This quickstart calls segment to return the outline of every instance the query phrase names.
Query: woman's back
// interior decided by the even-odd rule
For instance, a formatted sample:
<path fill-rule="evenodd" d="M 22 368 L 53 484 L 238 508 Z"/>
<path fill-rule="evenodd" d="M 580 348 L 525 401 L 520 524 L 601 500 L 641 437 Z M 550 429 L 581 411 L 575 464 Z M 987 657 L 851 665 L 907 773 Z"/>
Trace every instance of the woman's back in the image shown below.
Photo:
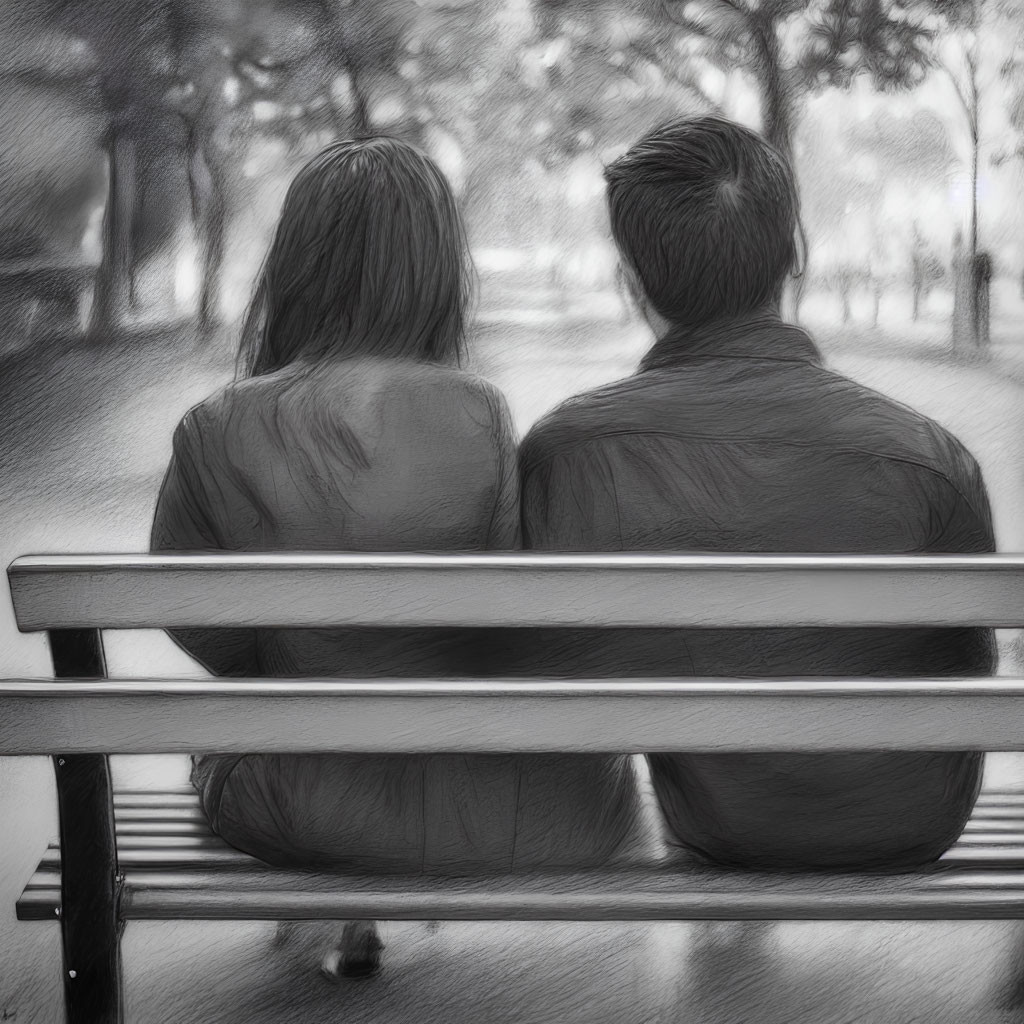
<path fill-rule="evenodd" d="M 201 437 L 208 467 L 227 489 L 222 537 L 243 549 L 304 550 L 393 550 L 510 547 L 515 545 L 517 519 L 511 432 L 503 400 L 488 384 L 466 372 L 434 364 L 359 358 L 295 367 L 232 385 L 194 411 L 192 420 Z"/>
<path fill-rule="evenodd" d="M 175 454 L 159 501 L 152 544 L 157 550 L 310 551 L 484 550 L 516 547 L 519 515 L 513 432 L 504 399 L 487 383 L 453 368 L 408 362 L 359 358 L 293 368 L 232 385 L 189 413 L 175 434 Z M 507 868 L 602 863 L 627 848 L 638 827 L 633 776 L 626 758 L 551 756 L 447 756 L 286 755 L 198 758 L 194 777 L 214 827 L 232 843 L 274 864 L 339 868 L 354 865 L 380 870 Z M 502 665 L 491 658 L 485 630 L 340 629 L 180 631 L 177 640 L 218 675 L 438 677 L 501 675 Z"/>
<path fill-rule="evenodd" d="M 153 548 L 249 551 L 367 551 L 507 549 L 517 547 L 519 517 L 513 434 L 504 400 L 488 383 L 454 368 L 405 361 L 362 358 L 295 367 L 231 385 L 190 412 L 175 435 L 175 461 L 164 488 L 153 532 Z M 467 658 L 479 647 L 453 631 L 344 629 L 340 630 L 264 630 L 257 633 L 182 634 L 190 649 L 217 674 L 376 676 L 425 674 L 462 675 L 480 668 Z"/>

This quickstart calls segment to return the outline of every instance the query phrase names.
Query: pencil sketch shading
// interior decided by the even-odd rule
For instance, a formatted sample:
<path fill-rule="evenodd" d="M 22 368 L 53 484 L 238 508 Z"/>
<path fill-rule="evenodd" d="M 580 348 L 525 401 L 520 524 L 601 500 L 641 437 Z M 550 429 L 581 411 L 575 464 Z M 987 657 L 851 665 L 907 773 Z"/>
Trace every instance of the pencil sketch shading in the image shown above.
<path fill-rule="evenodd" d="M 849 941 L 824 921 L 1024 917 L 1024 758 L 989 752 L 991 735 L 1012 746 L 1024 685 L 989 677 L 1024 674 L 1016 600 L 1020 563 L 990 555 L 1024 549 L 1024 220 L 1019 199 L 1024 134 L 1024 3 L 996 0 L 9 0 L 0 23 L 0 489 L 12 606 L 0 615 L 0 817 L 5 823 L 0 898 L 22 921 L 0 943 L 0 1018 L 119 1024 L 120 1020 L 452 1019 L 795 1021 L 1005 1021 L 1024 1006 L 1018 932 L 892 929 Z M 366 603 L 370 626 L 314 612 L 216 626 L 215 594 L 242 594 L 246 571 L 229 556 L 252 555 L 266 602 L 303 576 L 278 558 L 311 557 L 322 587 L 356 587 L 332 556 L 366 556 L 361 572 L 390 581 Z M 122 604 L 174 609 L 101 638 L 104 587 Z M 327 735 L 345 702 L 374 720 L 372 753 Z M 468 599 L 506 573 L 502 623 L 474 626 Z M 393 624 L 451 593 L 452 577 L 468 581 L 445 626 Z M 572 625 L 520 621 L 523 579 Z M 18 558 L 35 552 L 141 551 L 139 563 Z M 851 556 L 843 565 L 767 566 L 774 553 Z M 454 748 L 414 745 L 443 706 Z M 132 928 L 123 978 L 120 933 L 136 920 L 161 920 L 159 942 Z M 403 583 L 391 553 L 423 557 L 423 580 Z M 630 626 L 572 613 L 626 602 Z M 593 743 L 593 735 L 636 737 L 643 721 L 665 744 Z M 608 921 L 705 919 L 711 927 L 609 926 Z M 713 562 L 644 563 L 663 553 L 707 553 Z M 241 710 L 211 744 L 228 692 Z M 212 554 L 207 580 L 178 554 Z M 12 752 L 53 755 L 43 775 Z M 107 753 L 182 753 L 151 764 Z M 295 728 L 302 707 L 324 709 L 314 727 Z M 811 918 L 802 934 L 759 922 Z M 823 613 L 812 628 L 802 612 L 818 593 Z M 61 931 L 62 985 L 48 942 Z M 677 745 L 671 720 L 699 742 Z M 176 682 L 144 682 L 155 666 Z"/>

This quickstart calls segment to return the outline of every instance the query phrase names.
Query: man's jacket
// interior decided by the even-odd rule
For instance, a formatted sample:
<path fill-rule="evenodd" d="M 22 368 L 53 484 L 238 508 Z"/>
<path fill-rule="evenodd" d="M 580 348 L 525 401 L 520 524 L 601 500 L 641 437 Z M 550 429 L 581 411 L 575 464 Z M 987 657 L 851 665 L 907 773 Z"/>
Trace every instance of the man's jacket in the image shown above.
<path fill-rule="evenodd" d="M 991 513 L 978 465 L 960 443 L 928 418 L 824 368 L 815 346 L 803 331 L 774 319 L 761 317 L 701 331 L 676 330 L 657 343 L 634 376 L 566 403 L 534 428 L 521 448 L 524 546 L 542 550 L 788 553 L 953 553 L 994 551 Z M 896 867 L 935 858 L 956 839 L 973 804 L 982 768 L 979 754 L 862 753 L 826 755 L 658 755 L 650 758 L 656 791 L 677 842 L 722 862 L 767 868 Z M 524 639 L 536 670 L 581 676 L 858 677 L 944 677 L 988 675 L 995 664 L 992 634 L 978 629 L 849 629 L 623 630 L 609 632 L 546 630 Z"/>

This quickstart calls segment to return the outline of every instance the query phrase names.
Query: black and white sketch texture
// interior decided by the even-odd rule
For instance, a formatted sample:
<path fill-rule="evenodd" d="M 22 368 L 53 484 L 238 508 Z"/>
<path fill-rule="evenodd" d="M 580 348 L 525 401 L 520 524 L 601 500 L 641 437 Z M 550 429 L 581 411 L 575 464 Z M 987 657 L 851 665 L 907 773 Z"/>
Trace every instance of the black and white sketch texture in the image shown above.
<path fill-rule="evenodd" d="M 1024 548 L 1024 2 L 1005 0 L 3 0 L 0 21 L 0 485 L 5 563 L 30 552 L 695 552 L 966 555 Z M 976 753 L 656 754 L 255 754 L 114 758 L 119 788 L 194 791 L 196 820 L 231 848 L 288 871 L 478 874 L 687 863 L 772 872 L 918 870 L 958 841 L 981 787 L 1024 790 L 1021 755 Z M 1024 1019 L 1019 922 L 375 923 L 133 922 L 122 944 L 129 1021 L 533 1021 L 1000 1022 Z M 1024 675 L 1018 635 L 981 629 L 318 629 L 147 630 L 106 637 L 111 676 L 408 678 L 949 677 Z M 57 828 L 51 764 L 44 757 L 1 759 L 0 1018 L 59 1021 L 64 1013 L 57 928 L 13 919 L 15 899 Z M 52 674 L 44 636 L 18 633 L 7 596 L 0 613 L 1 675 L 34 679 Z"/>

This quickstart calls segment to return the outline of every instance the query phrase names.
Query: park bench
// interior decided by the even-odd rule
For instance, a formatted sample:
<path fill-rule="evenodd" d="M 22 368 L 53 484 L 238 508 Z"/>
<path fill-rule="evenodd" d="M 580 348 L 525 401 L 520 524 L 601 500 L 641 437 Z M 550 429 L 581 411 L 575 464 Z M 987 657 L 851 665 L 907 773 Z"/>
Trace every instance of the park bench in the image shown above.
<path fill-rule="evenodd" d="M 0 261 L 0 306 L 5 312 L 9 321 L 16 323 L 20 322 L 30 303 L 36 303 L 38 308 L 30 326 L 33 336 L 45 333 L 74 334 L 79 330 L 79 306 L 82 299 L 92 286 L 96 275 L 95 265 L 72 261 L 34 258 L 11 261 Z"/>
<path fill-rule="evenodd" d="M 16 905 L 20 920 L 60 920 L 67 1020 L 105 1024 L 122 1019 L 119 936 L 126 921 L 170 919 L 613 920 L 975 919 L 1024 917 L 1024 794 L 984 792 L 962 839 L 933 868 L 900 876 L 762 875 L 677 865 L 654 869 L 470 878 L 328 876 L 268 868 L 213 837 L 189 792 L 113 792 L 107 754 L 330 751 L 366 752 L 1024 750 L 1024 681 L 1005 678 L 962 680 L 694 680 L 551 681 L 107 680 L 100 630 L 166 627 L 433 626 L 979 626 L 1017 628 L 1024 624 L 1024 556 L 896 557 L 537 555 L 246 555 L 210 556 L 35 556 L 15 560 L 8 572 L 19 629 L 48 632 L 56 680 L 0 681 L 0 755 L 52 755 L 58 800 L 61 842 L 47 851 Z"/>

